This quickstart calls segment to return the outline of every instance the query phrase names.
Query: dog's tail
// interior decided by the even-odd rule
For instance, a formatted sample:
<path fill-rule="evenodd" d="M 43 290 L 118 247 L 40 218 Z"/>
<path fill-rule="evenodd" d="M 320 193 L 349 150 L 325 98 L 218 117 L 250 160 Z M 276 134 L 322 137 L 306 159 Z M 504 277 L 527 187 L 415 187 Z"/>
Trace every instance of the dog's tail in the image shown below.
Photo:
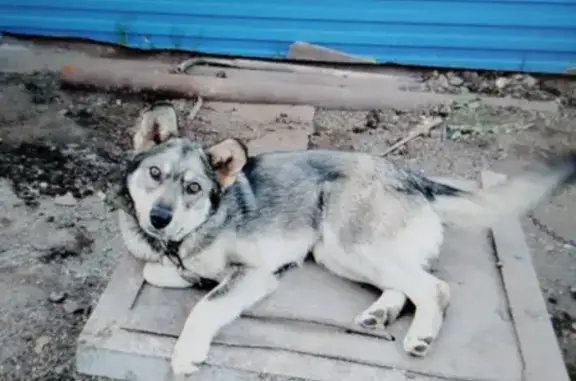
<path fill-rule="evenodd" d="M 556 191 L 571 183 L 576 182 L 576 151 L 564 155 L 543 161 L 532 167 L 525 170 L 501 183 L 494 186 L 473 192 L 447 192 L 435 196 L 434 207 L 446 224 L 465 229 L 487 228 L 503 217 L 517 216 L 525 213 L 534 207 L 542 200 L 550 196 Z"/>

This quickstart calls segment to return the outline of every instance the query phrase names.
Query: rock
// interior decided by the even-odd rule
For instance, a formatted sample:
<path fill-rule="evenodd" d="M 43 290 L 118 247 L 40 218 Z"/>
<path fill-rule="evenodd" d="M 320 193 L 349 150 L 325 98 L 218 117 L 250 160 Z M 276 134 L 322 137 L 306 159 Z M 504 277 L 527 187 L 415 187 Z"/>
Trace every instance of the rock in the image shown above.
<path fill-rule="evenodd" d="M 374 129 L 378 128 L 378 127 L 380 123 L 380 117 L 378 111 L 379 110 L 371 110 L 366 116 L 366 121 L 365 126 L 368 128 Z"/>
<path fill-rule="evenodd" d="M 64 301 L 67 295 L 66 294 L 66 293 L 58 291 L 53 291 L 55 292 L 51 292 L 49 296 L 49 300 L 53 303 L 60 303 Z"/>
<path fill-rule="evenodd" d="M 570 294 L 573 299 L 576 300 L 576 286 L 572 286 L 574 287 L 571 287 L 569 291 L 570 291 Z"/>
<path fill-rule="evenodd" d="M 36 354 L 40 354 L 43 350 L 43 349 L 51 340 L 52 339 L 48 336 L 47 336 L 43 335 L 45 336 L 40 336 L 40 337 L 36 339 L 35 344 L 34 351 Z"/>
<path fill-rule="evenodd" d="M 409 148 L 407 145 L 404 145 L 399 147 L 394 151 L 393 152 L 394 154 L 400 156 L 405 156 L 409 154 L 410 153 Z"/>
<path fill-rule="evenodd" d="M 367 129 L 368 128 L 364 125 L 362 125 L 358 124 L 352 128 L 352 132 L 355 133 L 361 133 L 366 131 Z"/>
<path fill-rule="evenodd" d="M 549 303 L 554 304 L 554 305 L 558 303 L 558 300 L 556 296 L 552 295 L 549 295 L 547 299 Z"/>
<path fill-rule="evenodd" d="M 68 191 L 65 195 L 59 196 L 54 198 L 54 200 L 55 204 L 63 206 L 74 206 L 78 203 L 77 202 L 76 198 L 69 192 Z"/>
<path fill-rule="evenodd" d="M 538 80 L 532 76 L 530 75 L 525 75 L 522 80 L 523 85 L 524 85 L 527 87 L 534 87 L 538 84 Z"/>
<path fill-rule="evenodd" d="M 75 239 L 75 249 L 80 252 L 82 252 L 91 247 L 94 242 L 94 240 L 90 234 L 85 226 L 79 226 L 76 230 L 74 237 Z"/>
<path fill-rule="evenodd" d="M 442 88 L 444 89 L 450 87 L 450 84 L 448 79 L 445 75 L 441 74 L 439 74 L 435 81 L 434 80 L 436 87 Z"/>
<path fill-rule="evenodd" d="M 414 91 L 418 91 L 427 92 L 432 90 L 429 82 L 424 82 L 426 83 L 420 83 L 418 87 L 414 89 Z"/>
<path fill-rule="evenodd" d="M 505 77 L 500 77 L 496 79 L 495 84 L 497 88 L 501 90 L 508 86 L 509 82 L 510 84 L 510 79 L 509 79 Z"/>
<path fill-rule="evenodd" d="M 72 242 L 66 242 L 61 245 L 52 247 L 45 251 L 38 259 L 41 263 L 48 264 L 54 262 L 60 262 L 63 260 L 80 255 L 80 252 L 76 246 L 76 244 L 73 240 Z"/>
<path fill-rule="evenodd" d="M 57 224 L 57 228 L 60 229 L 67 229 L 74 228 L 76 224 L 75 223 L 74 221 L 63 220 L 59 220 Z"/>
<path fill-rule="evenodd" d="M 64 311 L 69 314 L 74 314 L 82 312 L 84 309 L 81 305 L 81 304 L 76 301 L 72 300 L 67 300 L 63 305 Z"/>
<path fill-rule="evenodd" d="M 514 74 L 512 77 L 513 80 L 519 82 L 523 80 L 524 76 L 524 74 L 518 73 L 519 74 Z"/>
<path fill-rule="evenodd" d="M 458 76 L 457 75 L 453 75 L 453 76 L 449 78 L 449 84 L 453 86 L 461 86 L 464 82 L 464 80 Z"/>
<path fill-rule="evenodd" d="M 449 116 L 452 112 L 452 106 L 449 104 L 442 104 L 437 107 L 436 111 L 439 116 L 445 117 Z"/>

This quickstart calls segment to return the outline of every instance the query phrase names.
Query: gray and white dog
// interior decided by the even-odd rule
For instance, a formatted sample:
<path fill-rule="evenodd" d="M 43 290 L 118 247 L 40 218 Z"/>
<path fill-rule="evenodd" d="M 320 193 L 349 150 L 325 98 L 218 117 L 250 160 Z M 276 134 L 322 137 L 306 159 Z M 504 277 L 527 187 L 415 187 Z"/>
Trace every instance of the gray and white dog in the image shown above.
<path fill-rule="evenodd" d="M 218 331 L 275 290 L 283 271 L 301 265 L 310 251 L 316 261 L 338 276 L 372 285 L 383 291 L 378 300 L 357 316 L 356 323 L 366 328 L 382 329 L 395 320 L 408 300 L 416 305 L 415 315 L 403 343 L 404 350 L 412 356 L 425 356 L 439 333 L 450 298 L 449 284 L 429 273 L 430 263 L 438 257 L 446 225 L 469 229 L 485 229 L 502 217 L 524 213 L 554 191 L 576 179 L 576 153 L 543 162 L 489 189 L 467 192 L 434 182 L 418 174 L 400 168 L 383 158 L 367 154 L 319 150 L 268 153 L 250 157 L 244 144 L 231 138 L 206 149 L 194 141 L 179 136 L 177 115 L 170 103 L 155 104 L 142 113 L 133 141 L 135 154 L 127 167 L 122 193 L 131 204 L 131 210 L 119 212 L 121 229 L 129 251 L 146 262 L 143 277 L 154 286 L 178 288 L 193 287 L 206 278 L 219 283 L 191 311 L 174 349 L 171 363 L 174 374 L 192 374 L 206 358 L 212 341 Z"/>

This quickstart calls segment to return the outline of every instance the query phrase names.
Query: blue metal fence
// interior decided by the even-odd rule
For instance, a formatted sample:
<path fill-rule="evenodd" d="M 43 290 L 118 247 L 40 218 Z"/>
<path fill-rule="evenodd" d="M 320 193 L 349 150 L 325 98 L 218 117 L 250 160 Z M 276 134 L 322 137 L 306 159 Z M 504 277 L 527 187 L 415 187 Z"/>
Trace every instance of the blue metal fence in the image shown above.
<path fill-rule="evenodd" d="M 319 44 L 353 54 L 375 57 L 379 62 L 459 68 L 532 71 L 557 73 L 576 68 L 576 0 L 396 0 L 172 0 L 28 0 L 12 1 L 0 0 L 0 31 L 25 34 L 86 38 L 146 49 L 169 48 L 192 50 L 208 53 L 269 57 L 284 57 L 291 42 L 302 41 Z"/>

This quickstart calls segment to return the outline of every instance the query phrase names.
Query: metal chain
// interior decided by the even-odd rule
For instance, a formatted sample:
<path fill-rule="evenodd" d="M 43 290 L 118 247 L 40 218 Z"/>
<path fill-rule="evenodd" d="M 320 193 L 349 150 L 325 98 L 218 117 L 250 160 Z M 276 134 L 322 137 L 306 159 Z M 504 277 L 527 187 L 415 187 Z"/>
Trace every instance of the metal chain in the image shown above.
<path fill-rule="evenodd" d="M 539 219 L 532 214 L 529 214 L 528 217 L 537 228 L 549 236 L 553 239 L 559 242 L 564 245 L 568 245 L 572 246 L 576 248 L 576 240 L 572 240 L 561 236 L 558 234 L 551 228 L 545 224 Z"/>

